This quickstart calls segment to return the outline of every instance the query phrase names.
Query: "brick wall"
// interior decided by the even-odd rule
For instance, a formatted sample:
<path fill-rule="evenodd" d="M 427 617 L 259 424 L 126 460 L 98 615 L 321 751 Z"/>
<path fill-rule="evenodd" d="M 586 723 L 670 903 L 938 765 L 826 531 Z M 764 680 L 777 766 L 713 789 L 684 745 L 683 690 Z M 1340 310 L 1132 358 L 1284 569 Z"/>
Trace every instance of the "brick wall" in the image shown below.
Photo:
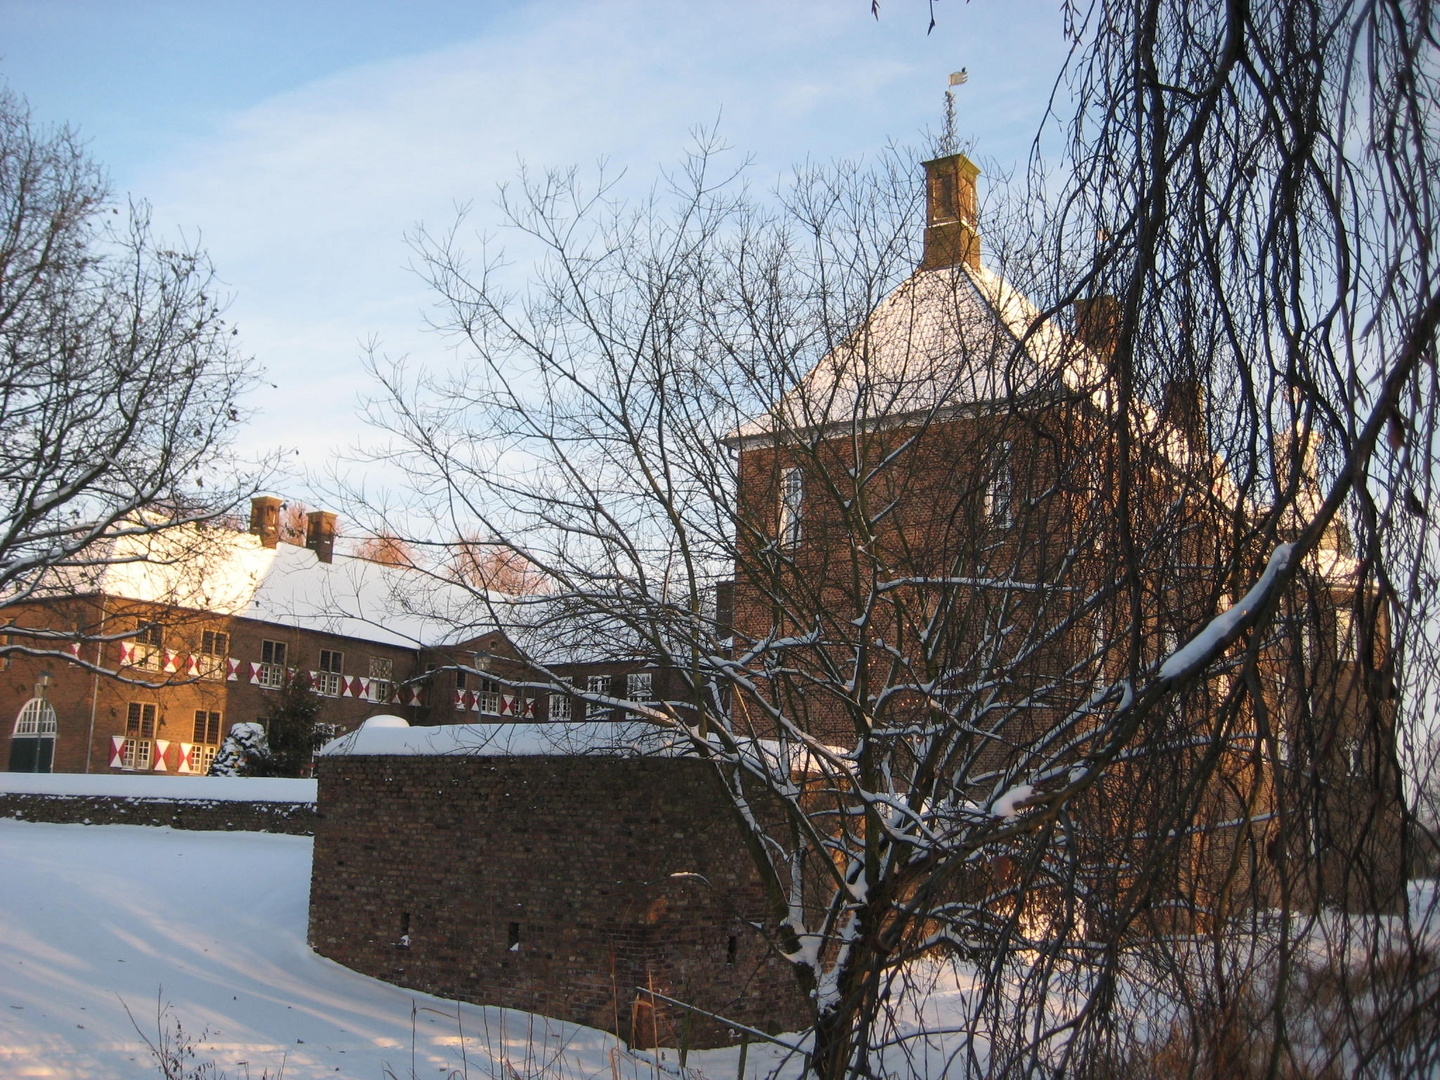
<path fill-rule="evenodd" d="M 643 1043 L 677 1044 L 681 1018 L 672 1010 L 631 1010 L 641 985 L 741 1022 L 778 1031 L 803 1027 L 807 1014 L 789 967 L 746 922 L 765 920 L 763 897 L 726 800 L 708 766 L 693 760 L 598 757 L 355 757 L 321 758 L 309 936 L 316 951 L 364 973 L 429 993 L 527 1010 L 610 1030 Z M 717 1024 L 696 1023 L 691 1032 L 692 1046 L 719 1045 L 729 1040 Z"/>

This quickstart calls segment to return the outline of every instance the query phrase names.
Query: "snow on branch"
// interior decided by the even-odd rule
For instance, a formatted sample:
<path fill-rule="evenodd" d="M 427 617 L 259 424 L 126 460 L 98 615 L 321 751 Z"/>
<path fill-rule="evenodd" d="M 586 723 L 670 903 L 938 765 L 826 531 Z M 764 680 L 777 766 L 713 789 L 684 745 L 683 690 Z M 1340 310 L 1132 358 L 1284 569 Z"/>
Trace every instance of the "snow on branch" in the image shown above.
<path fill-rule="evenodd" d="M 1237 604 L 1214 617 L 1201 632 L 1163 661 L 1158 674 L 1161 680 L 1176 680 L 1191 674 L 1221 645 L 1233 635 L 1243 620 L 1250 616 L 1267 597 L 1277 577 L 1288 566 L 1294 545 L 1286 542 L 1275 548 L 1261 577 Z"/>

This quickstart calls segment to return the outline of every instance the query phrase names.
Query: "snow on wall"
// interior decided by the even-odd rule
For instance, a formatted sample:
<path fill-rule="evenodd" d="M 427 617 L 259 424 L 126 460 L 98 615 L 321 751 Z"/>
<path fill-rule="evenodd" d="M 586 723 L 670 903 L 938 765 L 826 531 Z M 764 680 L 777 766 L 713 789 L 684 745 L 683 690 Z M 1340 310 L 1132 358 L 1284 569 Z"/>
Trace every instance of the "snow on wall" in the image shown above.
<path fill-rule="evenodd" d="M 168 776 L 149 774 L 43 774 L 0 772 L 0 793 L 186 800 L 285 803 L 315 803 L 317 782 L 313 779 L 190 776 Z"/>
<path fill-rule="evenodd" d="M 680 756 L 686 750 L 674 735 L 648 724 L 634 721 L 444 725 L 436 727 L 411 727 L 397 717 L 373 717 L 357 730 L 337 738 L 318 751 L 318 756 L 458 756 L 526 757 L 539 756 Z"/>

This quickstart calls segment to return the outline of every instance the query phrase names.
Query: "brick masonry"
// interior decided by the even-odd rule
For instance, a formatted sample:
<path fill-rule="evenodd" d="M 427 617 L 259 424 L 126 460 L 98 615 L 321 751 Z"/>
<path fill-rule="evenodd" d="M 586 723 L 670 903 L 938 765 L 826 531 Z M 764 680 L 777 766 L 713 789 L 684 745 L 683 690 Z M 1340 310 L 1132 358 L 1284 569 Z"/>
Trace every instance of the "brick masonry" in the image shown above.
<path fill-rule="evenodd" d="M 124 824 L 168 827 L 193 830 L 269 832 L 296 835 L 313 835 L 315 827 L 315 806 L 310 803 L 251 802 L 228 800 L 187 800 L 159 798 L 0 793 L 0 817 L 25 821 L 73 824 Z"/>
<path fill-rule="evenodd" d="M 677 1010 L 635 1007 L 639 985 L 752 1026 L 777 1032 L 805 1027 L 809 1016 L 789 966 L 751 925 L 767 920 L 763 894 L 719 783 L 703 762 L 679 759 L 595 757 L 353 757 L 324 757 L 319 764 L 319 809 L 312 875 L 309 941 L 318 952 L 366 974 L 425 992 L 535 1012 L 612 1031 L 639 1044 L 678 1044 L 682 1022 Z M 718 1024 L 696 1021 L 689 1034 L 692 1047 L 732 1042 Z"/>

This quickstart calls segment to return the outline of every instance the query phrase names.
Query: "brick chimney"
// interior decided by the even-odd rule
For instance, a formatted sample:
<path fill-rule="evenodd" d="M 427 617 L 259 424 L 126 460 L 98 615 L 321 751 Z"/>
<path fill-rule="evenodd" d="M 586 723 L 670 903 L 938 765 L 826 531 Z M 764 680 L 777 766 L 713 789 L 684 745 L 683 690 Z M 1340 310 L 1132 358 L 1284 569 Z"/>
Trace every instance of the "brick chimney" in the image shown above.
<path fill-rule="evenodd" d="M 980 264 L 980 244 L 977 229 L 977 204 L 976 181 L 980 169 L 964 155 L 957 153 L 925 162 L 927 218 L 921 270 L 935 270 L 965 264 L 976 270 Z"/>
<path fill-rule="evenodd" d="M 334 543 L 336 532 L 336 515 L 332 512 L 314 511 L 307 514 L 306 539 L 306 546 L 315 552 L 319 560 L 324 563 L 332 563 Z"/>
<path fill-rule="evenodd" d="M 281 499 L 271 496 L 256 496 L 251 499 L 252 506 L 249 529 L 250 533 L 259 537 L 263 547 L 272 549 L 276 548 L 279 538 L 279 515 Z"/>
<path fill-rule="evenodd" d="M 1193 449 L 1202 449 L 1205 442 L 1204 432 L 1203 389 L 1198 380 L 1187 378 L 1169 380 L 1164 387 L 1164 396 L 1161 412 L 1161 422 L 1179 431 Z"/>
<path fill-rule="evenodd" d="M 1075 302 L 1076 338 L 1099 357 L 1108 359 L 1113 353 L 1120 325 L 1121 311 L 1118 300 L 1110 294 L 1102 294 Z"/>

